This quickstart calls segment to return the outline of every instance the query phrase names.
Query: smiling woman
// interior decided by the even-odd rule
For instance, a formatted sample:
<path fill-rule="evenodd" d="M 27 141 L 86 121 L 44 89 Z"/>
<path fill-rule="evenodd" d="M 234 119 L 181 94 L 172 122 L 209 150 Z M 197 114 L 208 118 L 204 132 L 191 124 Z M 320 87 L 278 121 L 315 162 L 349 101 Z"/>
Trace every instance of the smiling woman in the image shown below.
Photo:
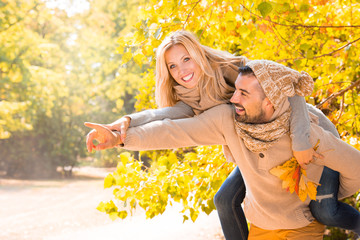
<path fill-rule="evenodd" d="M 198 83 L 199 79 L 201 76 L 201 70 L 199 66 L 190 55 L 183 45 L 177 44 L 168 49 L 165 54 L 165 60 L 167 64 L 169 71 L 171 75 L 177 83 L 186 88 L 194 88 Z"/>

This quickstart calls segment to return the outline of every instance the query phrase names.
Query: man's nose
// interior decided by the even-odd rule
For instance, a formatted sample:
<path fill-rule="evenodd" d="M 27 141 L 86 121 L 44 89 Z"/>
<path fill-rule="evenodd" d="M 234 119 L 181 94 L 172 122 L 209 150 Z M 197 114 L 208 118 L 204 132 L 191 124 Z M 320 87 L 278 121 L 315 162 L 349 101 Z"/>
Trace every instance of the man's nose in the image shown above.
<path fill-rule="evenodd" d="M 231 103 L 239 103 L 240 100 L 239 95 L 239 94 L 236 90 L 230 100 Z"/>

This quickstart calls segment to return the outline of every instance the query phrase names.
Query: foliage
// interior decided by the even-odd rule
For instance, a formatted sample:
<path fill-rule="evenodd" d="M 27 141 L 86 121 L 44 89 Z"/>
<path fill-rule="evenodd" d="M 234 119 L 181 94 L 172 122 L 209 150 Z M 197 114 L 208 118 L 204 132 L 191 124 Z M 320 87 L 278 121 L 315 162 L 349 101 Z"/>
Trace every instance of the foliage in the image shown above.
<path fill-rule="evenodd" d="M 0 168 L 9 176 L 34 177 L 45 177 L 53 175 L 58 167 L 73 166 L 77 164 L 77 159 L 86 155 L 84 136 L 88 130 L 82 125 L 85 120 L 104 122 L 110 119 L 115 119 L 124 114 L 133 111 L 137 86 L 140 76 L 136 73 L 140 71 L 140 66 L 128 64 L 126 69 L 120 62 L 121 55 L 115 53 L 117 46 L 117 40 L 123 30 L 129 26 L 134 18 L 132 10 L 139 1 L 91 1 L 91 8 L 87 11 L 70 16 L 63 10 L 56 8 L 51 9 L 46 5 L 46 1 L 30 0 L 18 0 L 14 1 L 0 0 L 0 7 L 0 57 Z M 118 153 L 113 153 L 114 160 Z"/>
<path fill-rule="evenodd" d="M 209 215 L 215 208 L 213 201 L 213 197 L 224 180 L 234 167 L 233 163 L 225 163 L 224 158 L 218 146 L 212 146 L 210 147 L 199 147 L 192 151 L 186 153 L 179 158 L 176 152 L 168 152 L 160 157 L 154 162 L 146 170 L 142 170 L 144 166 L 142 162 L 136 160 L 128 153 L 124 153 L 119 156 L 121 160 L 117 166 L 117 170 L 107 176 L 104 181 L 104 188 L 114 187 L 113 193 L 116 201 L 101 202 L 98 207 L 99 211 L 106 212 L 112 219 L 128 217 L 137 206 L 145 210 L 147 218 L 151 218 L 164 212 L 167 205 L 175 202 L 182 203 L 183 208 L 181 212 L 183 216 L 184 221 L 190 219 L 195 222 L 201 210 Z M 120 209 L 116 206 L 122 206 Z"/>
<path fill-rule="evenodd" d="M 287 190 L 288 192 L 297 194 L 301 201 L 305 201 L 309 195 L 310 200 L 316 200 L 317 190 L 317 183 L 311 181 L 307 178 L 306 174 L 306 170 L 301 167 L 295 157 L 291 158 L 282 164 L 271 169 L 270 173 L 278 177 L 282 180 L 282 188 Z M 314 146 L 314 150 L 316 151 L 318 147 L 319 142 Z"/>

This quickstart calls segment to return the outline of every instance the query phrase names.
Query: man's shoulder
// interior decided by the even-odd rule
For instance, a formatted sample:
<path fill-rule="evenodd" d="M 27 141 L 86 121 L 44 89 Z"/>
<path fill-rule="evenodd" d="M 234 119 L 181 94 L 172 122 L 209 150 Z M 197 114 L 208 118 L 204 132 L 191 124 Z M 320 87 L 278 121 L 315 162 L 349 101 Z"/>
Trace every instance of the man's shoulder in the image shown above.
<path fill-rule="evenodd" d="M 233 107 L 232 104 L 220 104 L 218 105 L 213 107 L 209 109 L 204 112 L 205 113 L 209 115 L 215 115 L 219 116 L 219 114 L 224 114 L 224 116 L 227 116 L 232 115 L 233 111 Z"/>
<path fill-rule="evenodd" d="M 233 118 L 233 108 L 231 104 L 222 104 L 215 106 L 205 111 L 199 115 L 195 116 L 202 121 L 210 122 L 214 122 L 216 124 L 222 124 L 223 122 L 227 122 L 232 120 Z"/>

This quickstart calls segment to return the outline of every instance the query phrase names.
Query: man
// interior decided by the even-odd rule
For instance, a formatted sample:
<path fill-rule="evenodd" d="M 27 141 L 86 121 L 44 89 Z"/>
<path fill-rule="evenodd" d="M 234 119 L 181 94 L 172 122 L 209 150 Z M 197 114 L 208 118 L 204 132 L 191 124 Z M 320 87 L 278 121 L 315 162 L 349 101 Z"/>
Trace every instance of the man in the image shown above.
<path fill-rule="evenodd" d="M 235 84 L 236 90 L 231 100 L 234 106 L 228 105 L 219 105 L 193 118 L 176 120 L 168 120 L 153 122 L 143 126 L 129 129 L 124 143 L 120 142 L 120 135 L 98 125 L 86 123 L 87 126 L 95 128 L 98 133 L 96 138 L 102 143 L 95 147 L 89 140 L 87 143 L 89 151 L 93 149 L 99 150 L 112 147 L 118 144 L 124 144 L 124 148 L 131 150 L 148 150 L 183 147 L 202 145 L 228 145 L 232 155 L 242 172 L 247 191 L 244 203 L 244 210 L 247 218 L 251 223 L 249 239 L 322 239 L 324 226 L 315 221 L 309 210 L 309 198 L 302 202 L 295 194 L 291 194 L 282 188 L 281 180 L 271 174 L 269 170 L 283 163 L 292 157 L 291 144 L 289 133 L 289 120 L 291 109 L 287 97 L 296 94 L 300 95 L 312 90 L 310 80 L 295 71 L 270 61 L 251 61 L 241 72 Z M 312 117 L 310 142 L 314 145 L 320 140 L 318 151 L 324 155 L 324 159 L 317 159 L 307 166 L 307 178 L 314 182 L 319 182 L 324 165 L 341 173 L 339 197 L 349 196 L 357 191 L 360 187 L 360 180 L 358 174 L 360 170 L 360 152 L 344 142 L 338 139 L 331 133 L 318 126 L 316 116 Z"/>

